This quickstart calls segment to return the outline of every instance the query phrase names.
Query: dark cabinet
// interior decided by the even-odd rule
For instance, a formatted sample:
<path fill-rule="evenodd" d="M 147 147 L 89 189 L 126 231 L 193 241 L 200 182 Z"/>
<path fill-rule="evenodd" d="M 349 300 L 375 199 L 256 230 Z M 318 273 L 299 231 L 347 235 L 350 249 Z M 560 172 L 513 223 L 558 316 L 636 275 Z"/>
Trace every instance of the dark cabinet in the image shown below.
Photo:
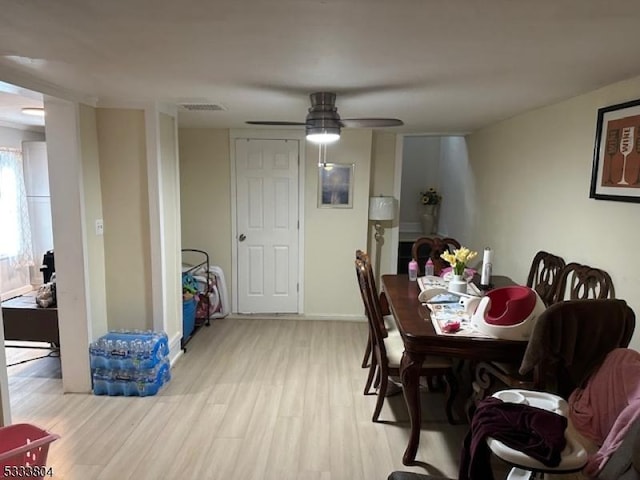
<path fill-rule="evenodd" d="M 411 249 L 414 241 L 400 241 L 398 245 L 398 257 L 397 272 L 400 274 L 408 274 L 408 265 L 411 260 Z"/>

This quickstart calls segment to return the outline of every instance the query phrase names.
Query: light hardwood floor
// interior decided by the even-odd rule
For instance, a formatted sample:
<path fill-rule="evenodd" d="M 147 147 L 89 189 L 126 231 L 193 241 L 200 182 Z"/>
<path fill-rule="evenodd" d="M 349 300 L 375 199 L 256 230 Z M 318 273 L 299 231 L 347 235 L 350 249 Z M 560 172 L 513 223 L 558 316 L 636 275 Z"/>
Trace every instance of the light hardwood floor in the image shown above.
<path fill-rule="evenodd" d="M 203 327 L 189 344 L 188 350 L 172 371 L 172 380 L 155 397 L 100 397 L 89 394 L 62 394 L 58 359 L 48 358 L 9 368 L 11 408 L 14 422 L 30 422 L 62 436 L 51 446 L 48 463 L 57 479 L 227 479 L 384 480 L 392 470 L 408 470 L 457 478 L 460 445 L 468 427 L 448 425 L 444 412 L 444 393 L 423 393 L 423 422 L 418 459 L 426 463 L 424 467 L 404 467 L 401 462 L 408 435 L 408 418 L 402 394 L 387 399 L 380 418 L 387 423 L 371 423 L 375 397 L 362 395 L 367 371 L 359 367 L 368 331 L 364 323 L 248 318 L 231 318 L 213 321 L 211 327 Z M 44 352 L 6 350 L 11 364 L 17 357 Z"/>

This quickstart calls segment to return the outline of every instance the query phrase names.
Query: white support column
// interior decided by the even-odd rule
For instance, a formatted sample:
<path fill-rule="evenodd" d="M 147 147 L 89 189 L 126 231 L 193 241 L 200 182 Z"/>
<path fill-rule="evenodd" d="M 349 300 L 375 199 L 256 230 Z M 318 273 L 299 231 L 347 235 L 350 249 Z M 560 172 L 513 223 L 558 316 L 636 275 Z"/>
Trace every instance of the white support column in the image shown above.
<path fill-rule="evenodd" d="M 160 160 L 159 129 L 158 112 L 154 105 L 145 108 L 145 124 L 148 186 L 150 241 L 151 265 L 151 283 L 153 326 L 154 330 L 164 330 L 166 287 L 164 276 L 164 245 L 162 233 L 164 227 L 161 212 L 162 184 Z"/>
<path fill-rule="evenodd" d="M 181 354 L 180 343 L 182 336 L 181 257 L 180 198 L 177 121 L 177 111 L 172 107 L 155 104 L 145 109 L 150 232 L 153 329 L 165 331 L 169 338 L 172 363 Z"/>
<path fill-rule="evenodd" d="M 5 348 L 0 348 L 0 426 L 3 426 L 11 424 L 11 419 L 10 404 L 8 382 L 8 377 Z M 4 328 L 1 310 L 0 311 L 0 345 L 4 345 Z"/>
<path fill-rule="evenodd" d="M 90 337 L 89 299 L 86 273 L 88 269 L 87 247 L 84 222 L 84 197 L 77 103 L 45 96 L 44 103 L 47 116 L 46 125 L 47 150 L 50 168 L 49 173 L 54 244 L 56 261 L 57 295 L 58 306 L 63 387 L 64 392 L 89 392 L 91 388 L 88 348 Z"/>

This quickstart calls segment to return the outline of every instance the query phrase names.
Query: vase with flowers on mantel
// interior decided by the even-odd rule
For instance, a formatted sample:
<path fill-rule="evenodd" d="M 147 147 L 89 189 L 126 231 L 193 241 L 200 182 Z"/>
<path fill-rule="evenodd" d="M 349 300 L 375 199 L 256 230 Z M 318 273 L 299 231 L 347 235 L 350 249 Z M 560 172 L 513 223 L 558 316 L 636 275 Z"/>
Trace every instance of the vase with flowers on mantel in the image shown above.
<path fill-rule="evenodd" d="M 438 205 L 425 205 L 421 208 L 423 208 L 420 219 L 421 223 L 421 230 L 424 235 L 432 235 L 437 233 L 437 225 Z"/>
<path fill-rule="evenodd" d="M 420 201 L 421 209 L 420 220 L 422 232 L 425 235 L 432 235 L 437 233 L 438 209 L 442 199 L 442 196 L 432 187 L 425 191 L 420 193 Z"/>

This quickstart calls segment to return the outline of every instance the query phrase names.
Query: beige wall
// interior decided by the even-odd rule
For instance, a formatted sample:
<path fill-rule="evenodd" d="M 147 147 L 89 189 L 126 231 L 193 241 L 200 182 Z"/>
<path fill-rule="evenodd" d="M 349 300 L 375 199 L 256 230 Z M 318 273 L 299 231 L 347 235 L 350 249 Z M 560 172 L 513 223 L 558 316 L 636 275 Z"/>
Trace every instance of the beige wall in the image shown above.
<path fill-rule="evenodd" d="M 132 328 L 147 329 L 152 327 L 150 280 L 151 274 L 149 248 L 149 217 L 147 177 L 145 119 L 143 110 L 98 108 L 96 114 L 100 163 L 100 175 L 102 182 L 102 198 L 104 222 L 104 235 L 107 307 L 109 328 Z"/>
<path fill-rule="evenodd" d="M 224 273 L 230 301 L 233 295 L 231 283 L 231 209 L 229 129 L 206 129 L 184 128 L 179 130 L 180 191 L 181 205 L 182 247 L 199 249 L 208 252 L 212 264 L 221 267 Z"/>
<path fill-rule="evenodd" d="M 542 249 L 564 256 L 566 261 L 577 261 L 607 270 L 614 281 L 617 297 L 627 300 L 636 313 L 640 315 L 640 299 L 637 294 L 640 283 L 640 257 L 634 253 L 640 243 L 640 204 L 589 199 L 589 192 L 595 133 L 597 108 L 640 98 L 640 77 L 629 81 L 617 84 L 541 109 L 524 114 L 474 133 L 468 139 L 470 166 L 476 178 L 478 213 L 473 245 L 477 250 L 489 244 L 495 251 L 494 272 L 507 274 L 517 281 L 524 283 L 533 255 Z M 640 329 L 636 330 L 631 346 L 640 350 Z"/>
<path fill-rule="evenodd" d="M 396 133 L 373 132 L 373 142 L 370 186 L 370 196 L 393 196 L 395 175 Z M 391 226 L 399 226 L 399 215 L 396 211 L 396 219 L 392 222 L 384 222 L 384 239 L 380 251 L 380 265 L 379 274 L 395 273 L 395 267 L 392 261 L 392 251 L 394 247 L 391 241 Z M 376 259 L 376 243 L 374 239 L 375 230 L 369 222 L 369 235 L 367 249 L 374 260 Z"/>
<path fill-rule="evenodd" d="M 361 317 L 363 313 L 362 301 L 357 288 L 353 263 L 355 250 L 367 247 L 368 207 L 372 145 L 372 130 L 356 129 L 343 131 L 340 140 L 327 149 L 327 161 L 335 163 L 355 163 L 354 178 L 353 209 L 317 208 L 318 184 L 318 147 L 308 142 L 306 146 L 305 210 L 305 246 L 304 311 L 306 315 L 332 315 L 336 317 Z"/>
<path fill-rule="evenodd" d="M 159 114 L 160 159 L 162 190 L 163 236 L 165 256 L 166 299 L 165 297 L 166 312 L 164 329 L 171 339 L 175 333 L 182 332 L 182 303 L 181 266 L 180 209 L 179 168 L 177 156 L 177 143 L 175 118 L 166 114 Z"/>
<path fill-rule="evenodd" d="M 367 248 L 368 210 L 373 133 L 368 130 L 346 130 L 338 143 L 329 147 L 327 160 L 333 163 L 355 163 L 354 207 L 350 209 L 318 209 L 317 204 L 318 182 L 317 160 L 318 156 L 317 146 L 307 143 L 304 187 L 305 215 L 305 243 L 304 314 L 311 316 L 317 315 L 338 318 L 362 318 L 362 307 L 353 269 L 353 256 L 356 248 Z M 200 248 L 209 252 L 213 263 L 223 268 L 230 290 L 231 268 L 231 220 L 229 131 L 220 129 L 179 129 L 182 234 L 183 248 Z M 384 191 L 392 194 L 392 164 L 395 145 L 392 135 L 376 140 L 381 173 L 375 182 L 381 186 L 388 181 L 390 186 Z"/>
<path fill-rule="evenodd" d="M 79 129 L 83 182 L 85 229 L 88 265 L 88 284 L 89 302 L 88 307 L 91 321 L 90 334 L 91 338 L 95 339 L 108 332 L 107 321 L 105 263 L 104 236 L 96 235 L 95 220 L 103 218 L 102 207 L 102 196 L 96 122 L 96 110 L 92 107 L 80 104 L 79 109 Z"/>

